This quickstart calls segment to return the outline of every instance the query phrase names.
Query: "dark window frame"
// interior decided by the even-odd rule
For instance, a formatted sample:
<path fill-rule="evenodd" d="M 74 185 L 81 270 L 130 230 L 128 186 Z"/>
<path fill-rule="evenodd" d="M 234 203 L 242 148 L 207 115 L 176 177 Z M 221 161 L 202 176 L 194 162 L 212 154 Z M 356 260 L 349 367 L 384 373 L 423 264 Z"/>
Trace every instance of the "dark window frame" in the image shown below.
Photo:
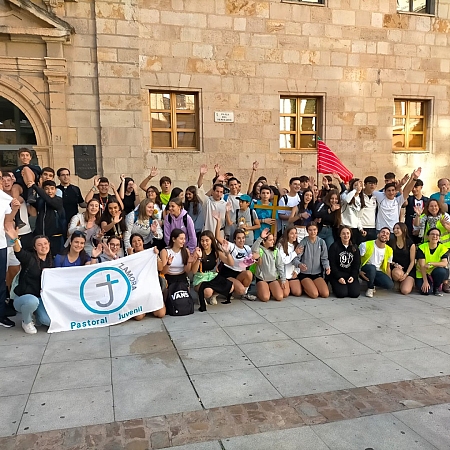
<path fill-rule="evenodd" d="M 405 11 L 397 9 L 397 12 L 407 14 L 422 14 L 435 15 L 436 13 L 436 1 L 434 0 L 426 0 L 426 11 L 424 12 L 418 12 L 414 11 L 414 0 L 409 0 L 409 11 Z"/>

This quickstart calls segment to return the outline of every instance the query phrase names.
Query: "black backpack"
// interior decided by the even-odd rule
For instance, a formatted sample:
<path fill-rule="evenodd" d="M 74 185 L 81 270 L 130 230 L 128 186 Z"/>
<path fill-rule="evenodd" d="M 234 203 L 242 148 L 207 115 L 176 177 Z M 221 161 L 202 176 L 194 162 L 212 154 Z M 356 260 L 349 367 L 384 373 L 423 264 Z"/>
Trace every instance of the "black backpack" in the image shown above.
<path fill-rule="evenodd" d="M 187 282 L 180 281 L 169 285 L 168 290 L 168 294 L 166 302 L 166 311 L 168 315 L 175 316 L 182 316 L 189 315 L 194 313 L 194 302 L 189 292 Z"/>

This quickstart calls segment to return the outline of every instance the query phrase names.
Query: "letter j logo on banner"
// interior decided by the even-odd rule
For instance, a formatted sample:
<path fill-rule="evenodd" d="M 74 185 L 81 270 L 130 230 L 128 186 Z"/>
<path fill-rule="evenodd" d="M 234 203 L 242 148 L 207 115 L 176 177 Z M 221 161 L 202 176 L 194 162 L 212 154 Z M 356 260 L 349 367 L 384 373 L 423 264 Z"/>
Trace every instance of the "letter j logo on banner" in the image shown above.
<path fill-rule="evenodd" d="M 85 277 L 80 286 L 80 297 L 83 304 L 88 310 L 96 314 L 111 314 L 123 308 L 129 299 L 132 289 L 131 283 L 126 276 L 120 269 L 113 267 L 98 268 Z"/>

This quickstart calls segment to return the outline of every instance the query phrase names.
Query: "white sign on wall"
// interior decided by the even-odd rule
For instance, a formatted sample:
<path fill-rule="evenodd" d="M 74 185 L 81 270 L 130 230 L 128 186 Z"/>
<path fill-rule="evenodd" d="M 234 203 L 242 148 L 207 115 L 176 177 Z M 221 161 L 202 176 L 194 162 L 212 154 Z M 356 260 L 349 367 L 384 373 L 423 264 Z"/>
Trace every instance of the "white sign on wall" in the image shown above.
<path fill-rule="evenodd" d="M 215 117 L 214 121 L 216 122 L 227 123 L 234 123 L 234 112 L 227 112 L 219 111 L 215 111 Z"/>

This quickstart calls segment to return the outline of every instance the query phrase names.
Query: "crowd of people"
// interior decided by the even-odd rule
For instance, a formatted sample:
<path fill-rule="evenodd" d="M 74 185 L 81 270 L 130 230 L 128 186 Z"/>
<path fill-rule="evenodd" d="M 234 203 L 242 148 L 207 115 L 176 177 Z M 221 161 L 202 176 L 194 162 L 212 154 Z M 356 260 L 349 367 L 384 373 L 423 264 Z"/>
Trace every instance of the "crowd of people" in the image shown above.
<path fill-rule="evenodd" d="M 366 296 L 373 297 L 377 286 L 386 289 L 396 289 L 406 295 L 416 288 L 423 295 L 450 293 L 448 262 L 450 242 L 450 180 L 438 180 L 438 191 L 428 198 L 422 194 L 421 168 L 398 180 L 394 173 L 386 173 L 381 191 L 376 177 L 356 178 L 344 183 L 336 173 L 324 175 L 319 186 L 313 177 L 304 175 L 290 178 L 288 188 L 282 188 L 276 179 L 272 185 L 265 176 L 257 177 L 258 163 L 254 161 L 247 189 L 230 171 L 222 174 L 217 164 L 212 182 L 204 182 L 209 169 L 204 164 L 200 168 L 197 183 L 184 190 L 173 186 L 170 177 L 161 176 L 158 186 L 151 181 L 159 175 L 155 166 L 138 186 L 132 178 L 121 174 L 118 190 L 106 177 L 94 177 L 91 189 L 83 196 L 79 188 L 71 183 L 69 168 L 41 168 L 31 164 L 31 151 L 23 147 L 18 153 L 22 164 L 15 171 L 2 173 L 0 199 L 0 276 L 0 326 L 9 327 L 16 325 L 9 317 L 21 312 L 23 330 L 31 335 L 37 332 L 36 325 L 49 325 L 50 319 L 41 298 L 41 274 L 47 268 L 80 266 L 115 260 L 151 248 L 156 253 L 160 284 L 148 288 L 161 289 L 166 297 L 171 285 L 178 282 L 189 283 L 198 295 L 201 311 L 217 303 L 217 296 L 222 296 L 224 305 L 235 299 L 268 301 L 272 298 L 280 302 L 289 295 L 328 298 L 331 288 L 335 297 L 359 297 L 361 281 L 367 283 Z M 165 306 L 152 314 L 162 318 L 167 312 Z"/>

